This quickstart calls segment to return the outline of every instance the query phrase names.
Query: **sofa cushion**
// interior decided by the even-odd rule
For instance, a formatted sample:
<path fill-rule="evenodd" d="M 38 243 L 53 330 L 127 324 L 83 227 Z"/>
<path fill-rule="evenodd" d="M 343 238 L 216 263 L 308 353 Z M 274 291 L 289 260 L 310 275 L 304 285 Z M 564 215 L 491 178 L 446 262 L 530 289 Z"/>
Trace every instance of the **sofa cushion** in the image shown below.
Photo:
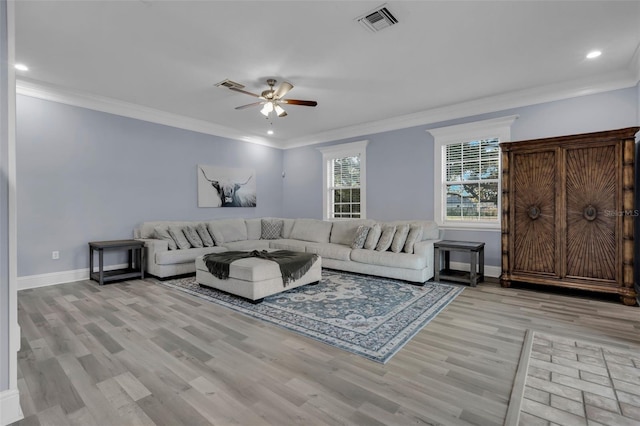
<path fill-rule="evenodd" d="M 283 223 L 282 238 L 287 239 L 291 238 L 291 233 L 295 224 L 295 219 L 291 219 L 283 218 Z"/>
<path fill-rule="evenodd" d="M 427 265 L 427 257 L 414 254 L 400 253 L 394 253 L 389 251 L 379 252 L 381 251 L 362 249 L 355 249 L 351 251 L 351 261 L 373 265 L 411 269 L 424 269 Z"/>
<path fill-rule="evenodd" d="M 198 223 L 195 229 L 200 237 L 203 243 L 203 246 L 208 247 L 214 246 L 214 242 L 209 232 L 205 223 Z"/>
<path fill-rule="evenodd" d="M 306 253 L 314 253 L 318 255 L 323 258 L 341 260 L 346 261 L 350 260 L 351 247 L 340 244 L 328 243 L 313 243 L 311 242 L 306 244 Z"/>
<path fill-rule="evenodd" d="M 244 219 L 240 218 L 234 218 L 230 219 L 224 219 L 209 221 L 208 226 L 209 230 L 214 240 L 216 245 L 224 245 L 224 243 L 236 241 L 247 240 L 247 227 Z"/>
<path fill-rule="evenodd" d="M 387 224 L 396 226 L 404 224 L 414 225 L 418 225 L 423 228 L 422 241 L 427 240 L 439 239 L 439 230 L 438 226 L 436 222 L 431 220 L 401 220 L 397 221 L 388 222 Z"/>
<path fill-rule="evenodd" d="M 175 264 L 195 262 L 195 258 L 204 254 L 213 253 L 217 253 L 227 251 L 227 249 L 223 247 L 215 247 L 192 248 L 180 250 L 166 251 L 156 253 L 155 263 L 159 265 L 170 265 Z"/>
<path fill-rule="evenodd" d="M 177 245 L 174 240 L 169 233 L 168 226 L 166 225 L 161 225 L 154 228 L 154 234 L 150 237 L 157 239 L 167 241 L 169 250 L 177 250 Z"/>
<path fill-rule="evenodd" d="M 261 224 L 262 230 L 261 235 L 261 239 L 269 240 L 278 239 L 282 238 L 282 231 L 284 224 L 283 220 L 277 219 L 262 219 Z"/>
<path fill-rule="evenodd" d="M 421 241 L 423 231 L 423 227 L 417 224 L 412 224 L 409 231 L 403 250 L 406 253 L 414 253 L 414 246 L 416 242 Z"/>
<path fill-rule="evenodd" d="M 291 239 L 282 239 L 278 240 L 269 240 L 269 247 L 274 249 L 295 251 L 300 252 L 306 252 L 306 243 L 302 241 Z"/>
<path fill-rule="evenodd" d="M 390 247 L 394 237 L 396 230 L 396 226 L 388 225 L 384 225 L 382 228 L 382 232 L 379 240 L 376 246 L 375 251 L 387 251 Z"/>
<path fill-rule="evenodd" d="M 330 222 L 314 219 L 296 219 L 291 234 L 290 239 L 315 242 L 328 243 L 330 238 L 332 223 Z"/>
<path fill-rule="evenodd" d="M 178 249 L 187 249 L 191 247 L 191 245 L 187 239 L 183 231 L 183 227 L 179 226 L 169 226 L 169 233 L 176 243 Z"/>
<path fill-rule="evenodd" d="M 202 240 L 198 234 L 196 230 L 195 226 L 186 226 L 182 228 L 185 236 L 192 247 L 197 248 L 203 247 L 204 245 Z"/>
<path fill-rule="evenodd" d="M 249 219 L 245 219 L 246 226 L 247 230 L 247 240 L 259 240 L 261 236 L 262 228 L 262 223 L 261 225 L 262 219 L 260 218 L 253 218 Z"/>
<path fill-rule="evenodd" d="M 364 249 L 368 249 L 370 250 L 375 249 L 381 235 L 381 225 L 376 223 L 370 229 L 366 240 L 364 245 Z"/>
<path fill-rule="evenodd" d="M 332 222 L 333 224 L 331 229 L 330 242 L 333 243 L 347 245 L 349 246 L 353 243 L 358 227 L 362 225 L 369 226 L 373 225 L 375 222 L 371 220 L 361 219 L 356 219 L 354 220 L 337 220 Z"/>
<path fill-rule="evenodd" d="M 404 224 L 396 227 L 396 231 L 391 244 L 390 250 L 395 253 L 399 253 L 403 250 L 410 228 L 410 224 Z"/>
<path fill-rule="evenodd" d="M 357 229 L 356 234 L 352 243 L 351 244 L 351 248 L 354 249 L 359 248 L 363 248 L 370 229 L 370 227 L 365 225 L 360 225 Z"/>

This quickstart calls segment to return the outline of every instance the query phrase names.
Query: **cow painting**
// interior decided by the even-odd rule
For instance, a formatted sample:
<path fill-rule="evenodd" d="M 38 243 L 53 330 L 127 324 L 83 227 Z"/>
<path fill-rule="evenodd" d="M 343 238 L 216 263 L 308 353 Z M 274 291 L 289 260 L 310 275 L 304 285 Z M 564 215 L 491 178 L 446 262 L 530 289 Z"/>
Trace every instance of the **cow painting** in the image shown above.
<path fill-rule="evenodd" d="M 246 169 L 233 169 L 209 166 L 202 166 L 198 165 L 198 203 L 199 207 L 256 207 L 255 171 Z"/>

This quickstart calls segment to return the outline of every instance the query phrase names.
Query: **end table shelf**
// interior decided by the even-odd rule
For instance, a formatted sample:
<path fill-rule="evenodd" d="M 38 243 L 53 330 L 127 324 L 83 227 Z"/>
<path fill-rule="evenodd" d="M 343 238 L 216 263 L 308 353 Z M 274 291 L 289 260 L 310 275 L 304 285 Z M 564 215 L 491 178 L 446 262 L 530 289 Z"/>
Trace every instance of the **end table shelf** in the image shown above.
<path fill-rule="evenodd" d="M 102 285 L 109 282 L 134 278 L 144 279 L 144 267 L 145 261 L 144 242 L 136 240 L 113 240 L 109 241 L 103 241 L 89 242 L 89 277 Z M 109 250 L 127 250 L 129 254 L 128 259 L 128 265 L 126 268 L 104 271 L 104 252 Z M 98 267 L 98 271 L 94 271 L 94 251 L 98 251 L 99 262 Z"/>
<path fill-rule="evenodd" d="M 441 280 L 467 283 L 474 287 L 480 282 L 484 280 L 484 247 L 485 243 L 481 242 L 455 241 L 443 240 L 438 242 L 434 243 L 434 270 L 435 268 L 434 280 L 437 281 Z M 470 271 L 451 270 L 450 265 L 450 251 L 456 251 L 468 253 L 470 256 Z M 444 259 L 444 267 L 442 264 Z"/>

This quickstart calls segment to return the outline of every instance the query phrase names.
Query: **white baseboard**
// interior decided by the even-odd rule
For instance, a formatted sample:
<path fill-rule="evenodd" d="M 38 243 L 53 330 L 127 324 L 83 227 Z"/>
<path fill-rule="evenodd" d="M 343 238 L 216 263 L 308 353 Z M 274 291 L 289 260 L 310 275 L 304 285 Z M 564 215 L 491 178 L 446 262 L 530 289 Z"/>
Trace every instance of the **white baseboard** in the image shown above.
<path fill-rule="evenodd" d="M 80 281 L 89 279 L 89 268 L 82 269 L 27 276 L 18 277 L 18 284 L 17 289 L 22 290 L 60 284 L 71 282 Z M 104 270 L 106 271 L 124 268 L 128 266 L 127 264 L 121 264 L 117 265 L 113 265 L 105 266 Z"/>
<path fill-rule="evenodd" d="M 501 271 L 501 267 L 488 265 L 485 265 L 485 276 L 488 277 L 499 278 Z M 451 269 L 465 271 L 470 271 L 470 264 L 461 262 L 455 262 L 451 261 L 450 264 Z"/>
<path fill-rule="evenodd" d="M 8 425 L 24 418 L 20 405 L 19 391 L 16 389 L 10 389 L 0 392 L 0 426 Z"/>

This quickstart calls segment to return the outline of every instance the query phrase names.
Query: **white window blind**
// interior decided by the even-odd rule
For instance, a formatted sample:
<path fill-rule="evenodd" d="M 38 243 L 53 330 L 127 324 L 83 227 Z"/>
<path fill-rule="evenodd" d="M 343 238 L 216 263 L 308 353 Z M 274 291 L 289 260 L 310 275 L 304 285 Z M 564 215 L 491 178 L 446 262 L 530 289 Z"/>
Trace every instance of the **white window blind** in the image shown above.
<path fill-rule="evenodd" d="M 369 141 L 354 142 L 318 148 L 323 154 L 323 219 L 341 219 L 366 218 L 366 147 Z"/>
<path fill-rule="evenodd" d="M 493 138 L 457 143 L 446 144 L 445 155 L 446 173 L 444 185 L 444 191 L 446 195 L 446 205 L 445 220 L 473 220 L 498 221 L 499 207 L 499 196 L 500 152 L 498 138 Z"/>
<path fill-rule="evenodd" d="M 337 158 L 330 161 L 330 170 L 331 181 L 328 189 L 329 191 L 330 203 L 333 207 L 329 213 L 329 218 L 361 218 L 361 179 L 360 155 Z"/>
<path fill-rule="evenodd" d="M 439 226 L 462 229 L 499 229 L 500 225 L 501 193 L 500 195 L 501 158 L 499 143 L 511 140 L 511 126 L 518 116 L 509 116 L 427 130 L 434 138 L 434 217 Z"/>

